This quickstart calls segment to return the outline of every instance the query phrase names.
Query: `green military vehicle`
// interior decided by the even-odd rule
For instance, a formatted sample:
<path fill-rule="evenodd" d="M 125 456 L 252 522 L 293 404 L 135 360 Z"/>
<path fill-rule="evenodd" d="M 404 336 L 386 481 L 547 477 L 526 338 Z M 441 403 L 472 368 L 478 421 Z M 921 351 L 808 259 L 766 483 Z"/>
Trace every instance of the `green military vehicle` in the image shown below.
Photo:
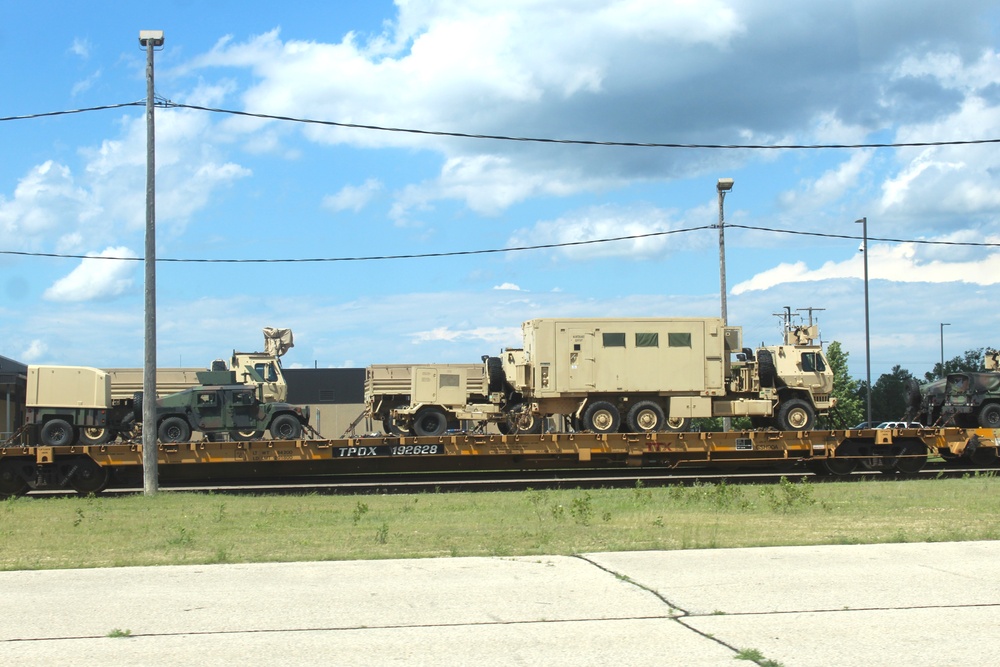
<path fill-rule="evenodd" d="M 156 399 L 157 437 L 162 442 L 188 442 L 193 431 L 199 431 L 211 440 L 222 440 L 226 435 L 233 440 L 246 440 L 259 439 L 267 430 L 275 440 L 291 440 L 299 438 L 309 422 L 309 409 L 280 402 L 265 402 L 261 399 L 259 386 L 237 384 L 234 371 L 205 371 L 197 374 L 201 385 Z M 142 417 L 142 395 L 137 393 L 133 415 L 136 422 Z"/>
<path fill-rule="evenodd" d="M 917 388 L 911 388 L 911 409 L 915 408 L 916 419 L 923 424 L 941 426 L 955 426 L 963 428 L 973 428 L 978 427 L 1000 429 L 1000 351 L 989 349 L 985 352 L 984 371 L 950 373 L 944 378 Z"/>

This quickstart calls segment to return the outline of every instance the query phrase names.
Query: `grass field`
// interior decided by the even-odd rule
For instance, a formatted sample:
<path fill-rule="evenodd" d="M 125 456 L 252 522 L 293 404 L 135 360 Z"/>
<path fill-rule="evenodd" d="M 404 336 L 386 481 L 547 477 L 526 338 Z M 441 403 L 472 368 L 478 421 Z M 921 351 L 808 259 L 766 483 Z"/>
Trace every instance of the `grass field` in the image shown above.
<path fill-rule="evenodd" d="M 412 495 L 222 495 L 186 493 L 97 497 L 26 497 L 0 501 L 0 566 L 1 570 L 243 562 L 560 554 L 607 551 L 1000 539 L 1000 479 L 989 473 L 958 479 L 857 481 L 817 484 L 788 482 L 768 486 L 714 484 L 609 490 L 538 490 L 480 493 L 431 493 Z"/>

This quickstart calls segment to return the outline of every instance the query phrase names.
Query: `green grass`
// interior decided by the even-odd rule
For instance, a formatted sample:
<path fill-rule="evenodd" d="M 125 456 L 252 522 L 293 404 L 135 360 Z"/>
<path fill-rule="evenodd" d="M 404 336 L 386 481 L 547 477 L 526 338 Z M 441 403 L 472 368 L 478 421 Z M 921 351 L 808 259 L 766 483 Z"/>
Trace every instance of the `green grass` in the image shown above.
<path fill-rule="evenodd" d="M 320 495 L 222 495 L 179 493 L 88 498 L 23 497 L 0 502 L 0 570 L 244 562 L 559 554 L 614 551 L 1000 539 L 1000 478 L 984 475 L 964 479 L 908 481 L 860 481 L 829 484 L 783 483 L 763 486 L 705 485 L 615 490 L 533 490 L 517 492 L 342 496 Z"/>

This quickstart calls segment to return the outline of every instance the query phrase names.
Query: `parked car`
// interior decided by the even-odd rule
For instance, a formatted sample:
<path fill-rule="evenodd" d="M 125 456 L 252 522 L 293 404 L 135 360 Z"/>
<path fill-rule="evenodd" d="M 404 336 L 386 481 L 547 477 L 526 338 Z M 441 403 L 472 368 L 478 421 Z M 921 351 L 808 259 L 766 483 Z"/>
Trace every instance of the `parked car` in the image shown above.
<path fill-rule="evenodd" d="M 882 422 L 875 427 L 877 429 L 918 429 L 923 428 L 922 424 L 915 422 L 891 421 L 885 421 L 887 422 Z"/>

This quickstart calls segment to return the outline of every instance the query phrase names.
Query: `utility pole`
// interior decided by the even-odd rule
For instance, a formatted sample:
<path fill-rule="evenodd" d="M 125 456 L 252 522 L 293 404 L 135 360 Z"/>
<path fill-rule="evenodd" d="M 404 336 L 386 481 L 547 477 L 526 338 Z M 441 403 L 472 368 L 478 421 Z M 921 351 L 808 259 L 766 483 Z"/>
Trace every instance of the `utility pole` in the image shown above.
<path fill-rule="evenodd" d="M 733 178 L 720 178 L 717 182 L 718 203 L 719 211 L 718 222 L 719 244 L 720 279 L 721 315 L 723 327 L 728 326 L 726 272 L 725 262 L 724 211 L 724 195 L 732 189 L 734 182 Z M 723 432 L 729 432 L 731 428 L 731 417 L 723 417 Z"/>
<path fill-rule="evenodd" d="M 156 424 L 156 329 L 155 252 L 155 141 L 154 104 L 154 49 L 164 45 L 163 31 L 142 30 L 139 34 L 140 45 L 145 48 L 147 55 L 147 93 L 146 110 L 147 132 L 146 211 L 144 278 L 145 305 L 144 310 L 144 370 L 143 374 L 142 439 L 143 482 L 145 495 L 155 495 L 158 491 L 158 456 Z"/>

